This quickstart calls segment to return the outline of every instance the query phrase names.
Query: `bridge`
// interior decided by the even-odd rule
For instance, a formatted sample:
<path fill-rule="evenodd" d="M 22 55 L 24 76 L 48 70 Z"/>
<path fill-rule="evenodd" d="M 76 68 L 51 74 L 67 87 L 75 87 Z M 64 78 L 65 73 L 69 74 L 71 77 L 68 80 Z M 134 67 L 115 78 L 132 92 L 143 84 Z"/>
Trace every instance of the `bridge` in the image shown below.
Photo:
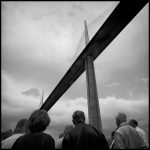
<path fill-rule="evenodd" d="M 139 12 L 148 2 L 147 0 L 138 0 L 134 1 L 121 1 L 103 24 L 99 29 L 92 39 L 88 41 L 86 46 L 81 53 L 74 62 L 57 85 L 41 107 L 40 109 L 45 109 L 47 112 L 59 99 L 69 88 L 80 76 L 86 69 L 87 73 L 87 81 L 88 101 L 89 122 L 96 127 L 101 130 L 102 130 L 100 114 L 99 109 L 98 96 L 96 95 L 95 100 L 91 101 L 93 97 L 92 98 L 93 95 L 97 94 L 96 85 L 96 81 L 94 75 L 94 69 L 93 62 L 105 49 L 116 37 L 128 24 Z M 91 73 L 92 75 L 92 80 L 88 77 Z M 92 69 L 90 68 L 93 68 L 91 72 L 87 71 Z M 93 103 L 94 107 L 90 105 Z M 94 88 L 94 93 L 92 93 L 92 92 Z M 86 67 L 89 66 L 89 69 Z M 93 112 L 91 111 L 94 110 Z"/>

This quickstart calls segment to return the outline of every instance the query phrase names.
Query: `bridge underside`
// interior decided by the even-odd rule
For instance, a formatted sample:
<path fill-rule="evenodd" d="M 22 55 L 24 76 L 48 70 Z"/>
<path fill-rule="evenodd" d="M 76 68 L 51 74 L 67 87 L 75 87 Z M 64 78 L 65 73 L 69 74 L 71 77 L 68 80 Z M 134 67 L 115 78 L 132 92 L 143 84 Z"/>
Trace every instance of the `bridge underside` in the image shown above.
<path fill-rule="evenodd" d="M 100 55 L 103 51 L 111 42 L 126 26 L 138 13 L 147 3 L 149 1 L 139 0 L 131 2 L 127 1 L 121 1 L 115 9 L 107 19 L 98 31 L 75 61 L 55 88 L 49 96 L 41 107 L 40 109 L 45 109 L 47 112 L 57 101 L 69 88 L 80 76 L 85 70 L 85 60 L 87 56 L 92 56 L 94 60 Z"/>

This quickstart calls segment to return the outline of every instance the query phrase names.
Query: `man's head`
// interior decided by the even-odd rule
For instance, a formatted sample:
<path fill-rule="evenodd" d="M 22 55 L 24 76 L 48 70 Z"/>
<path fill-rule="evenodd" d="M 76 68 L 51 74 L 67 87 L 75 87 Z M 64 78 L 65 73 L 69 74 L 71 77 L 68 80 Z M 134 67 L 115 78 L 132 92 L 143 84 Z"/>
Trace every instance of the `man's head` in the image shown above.
<path fill-rule="evenodd" d="M 28 125 L 31 132 L 37 132 L 44 131 L 49 124 L 51 120 L 50 119 L 49 115 L 48 115 L 47 111 L 38 109 L 39 110 L 36 110 L 33 112 L 29 118 Z"/>
<path fill-rule="evenodd" d="M 135 128 L 138 126 L 138 122 L 134 119 L 132 119 L 129 121 L 129 125 L 130 125 Z"/>
<path fill-rule="evenodd" d="M 74 125 L 78 124 L 79 123 L 85 123 L 85 115 L 83 111 L 76 111 L 73 113 L 72 120 Z"/>
<path fill-rule="evenodd" d="M 126 114 L 122 112 L 119 112 L 117 116 L 116 117 L 116 121 L 117 127 L 119 127 L 121 123 L 128 121 L 127 120 Z"/>

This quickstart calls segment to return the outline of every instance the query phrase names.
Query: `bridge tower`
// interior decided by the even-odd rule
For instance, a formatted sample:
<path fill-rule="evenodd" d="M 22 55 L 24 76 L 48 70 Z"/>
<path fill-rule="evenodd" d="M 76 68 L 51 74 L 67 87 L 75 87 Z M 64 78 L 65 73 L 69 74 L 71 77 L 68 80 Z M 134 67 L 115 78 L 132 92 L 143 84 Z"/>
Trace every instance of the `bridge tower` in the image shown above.
<path fill-rule="evenodd" d="M 90 124 L 99 130 L 103 131 L 102 130 L 102 127 L 100 111 L 98 96 L 97 89 L 95 73 L 94 64 L 94 60 L 92 56 L 88 55 L 87 54 L 85 61 L 86 78 L 87 84 L 87 94 L 88 108 L 88 112 L 89 124 Z M 84 46 L 88 45 L 89 41 L 89 37 L 88 32 L 86 21 L 84 21 L 85 29 L 85 43 L 86 45 Z"/>

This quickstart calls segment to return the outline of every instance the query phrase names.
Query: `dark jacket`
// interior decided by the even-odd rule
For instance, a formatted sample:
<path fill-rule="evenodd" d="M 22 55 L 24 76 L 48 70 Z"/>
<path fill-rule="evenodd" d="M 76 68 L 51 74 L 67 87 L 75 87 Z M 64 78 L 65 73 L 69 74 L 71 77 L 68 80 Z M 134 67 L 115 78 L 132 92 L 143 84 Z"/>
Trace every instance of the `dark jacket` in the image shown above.
<path fill-rule="evenodd" d="M 40 150 L 54 150 L 55 148 L 55 143 L 53 138 L 49 135 L 45 133 L 41 132 L 37 132 L 33 133 L 30 133 L 22 136 L 18 138 L 12 147 L 13 150 L 32 150 L 30 149 L 35 150 L 33 149 Z"/>
<path fill-rule="evenodd" d="M 70 149 L 74 150 L 83 149 L 109 149 L 109 147 L 105 137 L 103 133 L 99 131 L 95 128 L 90 125 L 88 125 L 84 123 L 78 123 L 69 134 L 64 137 L 62 144 L 62 149 Z"/>

